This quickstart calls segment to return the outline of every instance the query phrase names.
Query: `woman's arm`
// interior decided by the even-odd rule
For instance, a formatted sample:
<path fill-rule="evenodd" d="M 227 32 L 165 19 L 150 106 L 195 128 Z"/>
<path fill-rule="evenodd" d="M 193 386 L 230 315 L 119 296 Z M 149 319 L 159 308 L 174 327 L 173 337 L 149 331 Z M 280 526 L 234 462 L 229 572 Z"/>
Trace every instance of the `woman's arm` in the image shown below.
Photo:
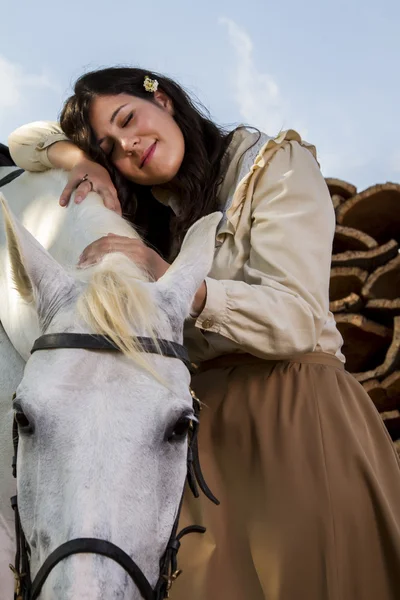
<path fill-rule="evenodd" d="M 62 168 L 66 170 L 71 170 L 75 164 L 81 160 L 84 156 L 83 152 L 70 142 L 62 131 L 59 124 L 55 122 L 39 121 L 22 126 L 11 133 L 8 139 L 8 143 L 12 158 L 19 167 L 29 171 L 43 171 L 53 168 Z"/>
<path fill-rule="evenodd" d="M 250 352 L 255 350 L 262 356 L 273 358 L 285 357 L 314 350 L 327 318 L 329 303 L 329 285 L 332 243 L 335 225 L 334 211 L 326 183 L 312 154 L 295 141 L 285 143 L 276 153 L 267 167 L 262 169 L 254 188 L 252 203 L 252 222 L 250 236 L 251 246 L 248 259 L 244 266 L 244 281 L 206 279 L 207 291 L 205 307 L 197 319 L 196 326 L 204 330 L 217 333 L 234 341 Z"/>
<path fill-rule="evenodd" d="M 121 208 L 116 190 L 106 169 L 88 158 L 82 150 L 68 140 L 58 123 L 41 121 L 25 125 L 17 129 L 9 136 L 8 141 L 12 158 L 19 167 L 28 171 L 39 172 L 54 168 L 64 169 L 69 172 L 67 184 L 60 197 L 60 204 L 66 207 L 72 194 L 76 189 L 75 202 L 80 203 L 90 191 L 96 191 L 102 198 L 107 207 L 121 214 Z"/>

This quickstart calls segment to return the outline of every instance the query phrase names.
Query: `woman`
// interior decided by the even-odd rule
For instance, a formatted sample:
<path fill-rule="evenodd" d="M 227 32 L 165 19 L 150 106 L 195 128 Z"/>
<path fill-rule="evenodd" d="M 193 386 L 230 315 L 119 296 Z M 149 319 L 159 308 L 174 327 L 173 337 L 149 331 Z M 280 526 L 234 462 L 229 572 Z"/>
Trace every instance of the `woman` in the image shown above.
<path fill-rule="evenodd" d="M 12 156 L 20 167 L 36 171 L 58 166 L 69 171 L 69 181 L 59 201 L 65 206 L 75 188 L 78 203 L 94 188 L 111 210 L 133 212 L 132 196 L 143 202 L 142 192 L 148 190 L 171 211 L 170 258 L 176 255 L 185 232 L 196 219 L 219 208 L 224 216 L 216 238 L 215 260 L 210 274 L 198 290 L 186 328 L 186 343 L 199 369 L 192 384 L 206 406 L 202 413 L 200 448 L 206 479 L 222 504 L 217 508 L 205 499 L 185 501 L 183 523 L 203 523 L 208 529 L 206 536 L 188 536 L 179 555 L 184 572 L 175 585 L 172 598 L 198 600 L 394 600 L 400 594 L 400 473 L 396 453 L 379 416 L 363 388 L 345 371 L 341 337 L 329 308 L 328 291 L 335 218 L 329 194 L 315 158 L 315 150 L 291 130 L 273 139 L 241 127 L 229 134 L 220 129 L 197 108 L 178 84 L 163 76 L 138 69 L 113 68 L 81 76 L 62 112 L 60 125 L 39 123 L 16 130 L 9 139 Z M 85 249 L 80 266 L 92 264 L 109 251 L 121 251 L 146 266 L 156 279 L 162 276 L 169 264 L 154 250 L 140 242 L 109 235 Z"/>

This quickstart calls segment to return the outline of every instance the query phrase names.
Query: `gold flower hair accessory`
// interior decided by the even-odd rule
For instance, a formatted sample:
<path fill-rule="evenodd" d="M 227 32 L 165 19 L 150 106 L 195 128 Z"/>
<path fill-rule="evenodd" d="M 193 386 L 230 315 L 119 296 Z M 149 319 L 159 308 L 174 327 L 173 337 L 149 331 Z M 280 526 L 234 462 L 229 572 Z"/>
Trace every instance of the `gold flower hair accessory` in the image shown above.
<path fill-rule="evenodd" d="M 146 91 L 149 92 L 156 92 L 158 88 L 158 82 L 156 79 L 152 79 L 147 76 L 145 76 L 143 85 Z"/>

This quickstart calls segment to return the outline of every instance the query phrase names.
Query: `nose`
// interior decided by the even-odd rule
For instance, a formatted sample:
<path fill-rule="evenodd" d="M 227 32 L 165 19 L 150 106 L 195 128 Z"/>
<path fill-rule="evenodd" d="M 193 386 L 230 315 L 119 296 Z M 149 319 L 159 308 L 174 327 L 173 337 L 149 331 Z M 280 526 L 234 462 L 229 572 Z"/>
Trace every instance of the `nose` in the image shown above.
<path fill-rule="evenodd" d="M 135 150 L 139 142 L 139 138 L 137 136 L 131 137 L 133 136 L 124 136 L 126 137 L 122 137 L 120 141 L 123 151 L 128 154 L 132 154 Z"/>

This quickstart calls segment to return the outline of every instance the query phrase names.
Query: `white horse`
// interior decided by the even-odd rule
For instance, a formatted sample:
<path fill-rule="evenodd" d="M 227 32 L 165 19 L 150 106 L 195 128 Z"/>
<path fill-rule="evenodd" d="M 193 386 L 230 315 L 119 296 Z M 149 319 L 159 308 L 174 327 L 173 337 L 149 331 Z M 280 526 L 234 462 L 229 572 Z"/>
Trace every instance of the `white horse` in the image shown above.
<path fill-rule="evenodd" d="M 1 189 L 7 201 L 2 203 L 4 224 L 0 224 L 0 320 L 14 349 L 27 361 L 21 381 L 22 366 L 12 348 L 0 353 L 0 371 L 10 371 L 1 394 L 0 416 L 7 426 L 0 429 L 0 454 L 1 492 L 0 520 L 1 600 L 11 600 L 13 576 L 7 573 L 8 563 L 13 561 L 14 541 L 10 539 L 12 518 L 7 498 L 15 491 L 11 472 L 10 393 L 18 382 L 15 408 L 20 418 L 31 426 L 31 433 L 21 429 L 18 456 L 18 500 L 22 524 L 31 552 L 31 578 L 54 549 L 70 539 L 88 537 L 110 541 L 132 557 L 154 588 L 158 578 L 160 563 L 178 512 L 186 474 L 187 432 L 193 413 L 189 371 L 179 359 L 138 352 L 137 335 L 182 342 L 183 321 L 188 315 L 194 294 L 211 267 L 216 229 L 221 216 L 218 212 L 196 223 L 188 233 L 178 258 L 158 282 L 150 282 L 144 273 L 122 254 L 110 254 L 97 266 L 80 271 L 73 268 L 85 246 L 107 233 L 138 237 L 131 225 L 104 207 L 98 195 L 91 193 L 83 204 L 60 208 L 57 201 L 67 179 L 63 172 L 51 171 L 41 174 L 26 173 Z M 125 571 L 114 561 L 91 553 L 67 557 L 50 572 L 39 597 L 44 600 L 96 600 L 114 598 L 130 600 L 143 597 Z M 107 334 L 123 352 L 101 352 L 76 349 L 41 350 L 29 356 L 33 341 L 42 334 L 65 332 Z M 12 169 L 1 168 L 0 179 Z"/>
<path fill-rule="evenodd" d="M 15 545 L 14 517 L 10 503 L 10 497 L 15 494 L 15 483 L 12 477 L 11 467 L 13 452 L 11 437 L 13 413 L 11 398 L 22 378 L 25 363 L 10 342 L 3 328 L 0 323 L 0 600 L 12 600 L 14 590 L 14 580 L 8 565 L 14 561 Z"/>

